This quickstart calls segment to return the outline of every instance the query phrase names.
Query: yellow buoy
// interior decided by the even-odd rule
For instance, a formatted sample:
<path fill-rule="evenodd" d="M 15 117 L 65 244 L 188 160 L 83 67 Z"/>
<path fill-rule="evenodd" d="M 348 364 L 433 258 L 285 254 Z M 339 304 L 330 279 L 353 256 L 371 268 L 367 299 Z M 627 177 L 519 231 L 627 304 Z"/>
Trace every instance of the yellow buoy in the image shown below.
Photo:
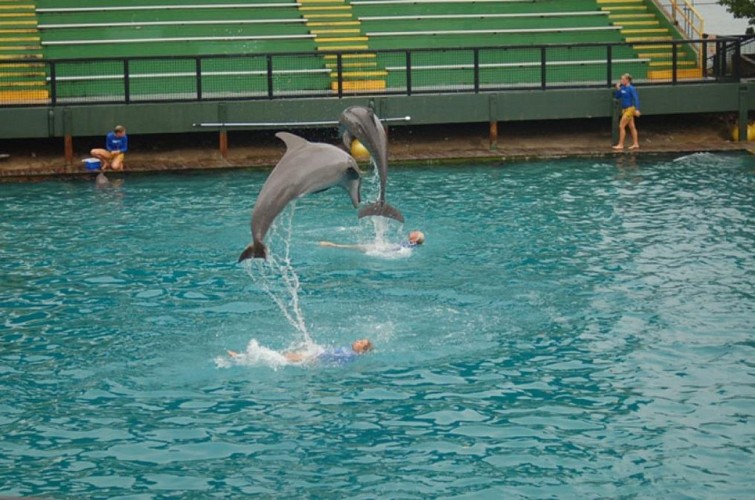
<path fill-rule="evenodd" d="M 747 129 L 747 141 L 755 141 L 755 124 L 749 122 Z M 740 126 L 736 125 L 732 127 L 731 132 L 732 139 L 735 141 L 739 141 L 739 127 Z"/>
<path fill-rule="evenodd" d="M 351 155 L 359 161 L 366 161 L 370 159 L 370 154 L 368 150 L 364 146 L 361 142 L 356 139 L 354 139 L 351 144 Z"/>

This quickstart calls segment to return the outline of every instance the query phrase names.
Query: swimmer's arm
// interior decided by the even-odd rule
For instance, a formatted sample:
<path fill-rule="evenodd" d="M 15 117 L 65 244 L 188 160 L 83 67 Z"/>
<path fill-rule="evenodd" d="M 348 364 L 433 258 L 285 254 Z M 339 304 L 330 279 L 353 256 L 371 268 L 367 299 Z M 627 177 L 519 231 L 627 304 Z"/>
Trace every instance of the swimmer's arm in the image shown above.
<path fill-rule="evenodd" d="M 284 356 L 287 360 L 288 361 L 292 363 L 299 363 L 303 362 L 306 358 L 306 355 L 302 353 L 296 352 L 284 352 L 283 354 Z"/>
<path fill-rule="evenodd" d="M 327 241 L 319 241 L 319 245 L 324 247 L 337 248 L 357 250 L 359 251 L 366 252 L 367 248 L 363 245 L 339 244 Z"/>
<path fill-rule="evenodd" d="M 300 363 L 306 360 L 308 356 L 304 353 L 296 352 L 284 352 L 283 355 L 289 362 L 294 363 Z M 241 356 L 241 353 L 231 350 L 227 350 L 228 356 L 232 358 L 237 358 Z"/>

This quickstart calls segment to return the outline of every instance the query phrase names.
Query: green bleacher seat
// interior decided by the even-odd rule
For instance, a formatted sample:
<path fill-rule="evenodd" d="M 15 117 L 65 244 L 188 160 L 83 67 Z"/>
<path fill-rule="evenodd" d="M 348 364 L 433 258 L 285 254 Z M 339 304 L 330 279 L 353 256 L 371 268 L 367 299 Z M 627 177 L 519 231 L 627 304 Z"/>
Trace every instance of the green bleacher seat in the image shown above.
<path fill-rule="evenodd" d="M 502 85 L 532 85 L 541 82 L 541 50 L 532 46 L 582 43 L 620 43 L 621 30 L 593 0 L 321 0 L 317 1 L 239 0 L 220 3 L 201 0 L 102 0 L 94 6 L 87 0 L 37 0 L 37 13 L 45 59 L 56 60 L 57 97 L 102 99 L 125 95 L 123 76 L 128 71 L 130 97 L 135 100 L 193 96 L 198 92 L 196 73 L 200 63 L 202 96 L 264 96 L 268 90 L 267 54 L 276 54 L 273 81 L 276 95 L 299 92 L 333 94 L 336 63 L 330 50 L 346 50 L 344 74 L 357 80 L 384 79 L 386 91 L 407 87 L 406 56 L 391 51 L 413 50 L 411 74 L 414 89 L 474 84 L 472 53 L 474 47 L 512 47 L 479 51 L 479 87 Z M 545 69 L 548 82 L 606 81 L 606 46 L 596 45 L 577 50 L 548 49 Z M 612 71 L 631 70 L 639 75 L 646 70 L 648 60 L 626 45 L 615 50 Z M 88 58 L 114 60 L 95 62 L 74 61 Z M 197 62 L 196 57 L 219 56 Z M 355 62 L 361 58 L 370 58 L 368 63 Z M 128 68 L 119 58 L 129 58 Z M 327 9 L 339 9 L 330 16 Z M 426 50 L 448 48 L 442 52 Z"/>

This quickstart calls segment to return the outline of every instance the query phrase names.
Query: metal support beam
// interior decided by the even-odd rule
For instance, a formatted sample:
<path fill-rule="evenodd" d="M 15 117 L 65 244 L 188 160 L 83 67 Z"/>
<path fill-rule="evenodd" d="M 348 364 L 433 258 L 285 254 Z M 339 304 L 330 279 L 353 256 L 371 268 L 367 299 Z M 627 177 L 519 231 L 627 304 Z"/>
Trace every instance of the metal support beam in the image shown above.
<path fill-rule="evenodd" d="M 739 140 L 740 142 L 748 140 L 748 127 L 749 123 L 748 108 L 748 95 L 747 86 L 741 85 L 739 89 L 739 114 L 738 118 L 739 136 Z"/>
<path fill-rule="evenodd" d="M 72 111 L 68 108 L 63 108 L 63 120 L 64 148 L 64 157 L 66 166 L 71 166 L 73 162 L 73 122 Z"/>
<path fill-rule="evenodd" d="M 489 144 L 491 152 L 498 149 L 498 121 L 497 98 L 496 94 L 491 94 L 488 102 L 489 110 Z"/>
<path fill-rule="evenodd" d="M 228 155 L 228 136 L 227 129 L 222 125 L 219 134 L 219 148 L 220 154 L 223 159 L 227 159 Z M 227 105 L 224 103 L 218 103 L 218 118 L 221 125 L 227 121 Z"/>
<path fill-rule="evenodd" d="M 73 148 L 73 138 L 70 134 L 66 134 L 64 138 L 64 152 L 65 162 L 66 166 L 71 166 L 73 162 L 74 151 Z"/>
<path fill-rule="evenodd" d="M 489 134 L 490 150 L 497 150 L 498 146 L 498 121 L 491 121 L 490 123 Z"/>
<path fill-rule="evenodd" d="M 228 135 L 226 130 L 221 130 L 219 133 L 219 146 L 220 154 L 223 159 L 227 159 L 228 155 Z"/>

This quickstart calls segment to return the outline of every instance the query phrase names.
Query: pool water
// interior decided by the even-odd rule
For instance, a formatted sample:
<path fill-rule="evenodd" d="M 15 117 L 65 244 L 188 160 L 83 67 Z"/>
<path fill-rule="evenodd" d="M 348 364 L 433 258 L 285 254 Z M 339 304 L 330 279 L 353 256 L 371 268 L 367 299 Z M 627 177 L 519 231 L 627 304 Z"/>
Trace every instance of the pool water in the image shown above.
<path fill-rule="evenodd" d="M 338 497 L 343 498 L 540 498 L 545 497 L 746 498 L 752 495 L 755 398 L 755 159 L 748 156 L 699 154 L 678 158 L 619 156 L 615 159 L 550 161 L 492 166 L 392 168 L 387 199 L 405 214 L 407 223 L 359 221 L 344 191 L 334 189 L 303 198 L 280 216 L 270 237 L 271 263 L 236 264 L 237 257 L 250 240 L 249 213 L 267 172 L 126 175 L 99 189 L 92 179 L 0 185 L 0 395 L 0 495 L 76 498 Z M 368 336 L 376 350 L 346 365 L 289 365 L 275 356 L 278 351 L 306 346 L 333 347 Z M 426 245 L 412 250 L 363 252 L 318 246 L 320 239 L 348 243 L 399 242 L 411 228 L 425 231 Z M 240 360 L 227 357 L 226 349 L 242 352 Z"/>

